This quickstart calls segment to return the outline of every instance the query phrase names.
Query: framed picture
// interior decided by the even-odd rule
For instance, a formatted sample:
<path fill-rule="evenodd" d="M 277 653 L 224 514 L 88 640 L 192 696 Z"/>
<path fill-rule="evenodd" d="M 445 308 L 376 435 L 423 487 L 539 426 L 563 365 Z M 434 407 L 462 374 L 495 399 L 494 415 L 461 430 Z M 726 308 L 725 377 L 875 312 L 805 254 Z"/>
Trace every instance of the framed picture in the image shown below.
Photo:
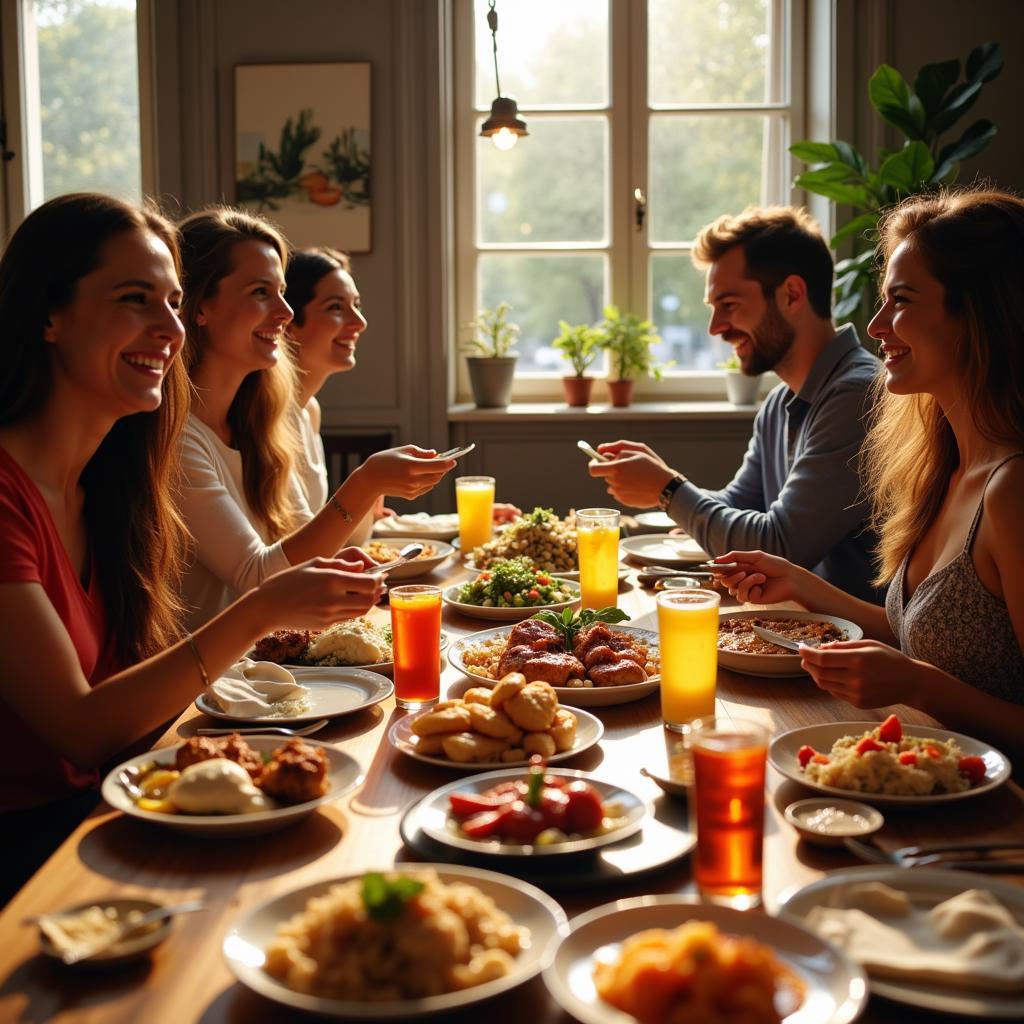
<path fill-rule="evenodd" d="M 292 245 L 329 245 L 352 252 L 368 252 L 371 248 L 371 65 L 367 62 L 294 64 L 240 65 L 235 67 L 236 201 L 239 205 L 262 213 L 281 226 Z"/>

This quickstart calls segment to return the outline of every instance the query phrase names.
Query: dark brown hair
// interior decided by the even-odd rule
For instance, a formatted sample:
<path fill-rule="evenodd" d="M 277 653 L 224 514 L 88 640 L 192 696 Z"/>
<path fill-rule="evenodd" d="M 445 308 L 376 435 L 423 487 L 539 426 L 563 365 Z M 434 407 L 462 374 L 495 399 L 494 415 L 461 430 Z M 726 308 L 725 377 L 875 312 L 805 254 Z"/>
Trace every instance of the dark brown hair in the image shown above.
<path fill-rule="evenodd" d="M 286 298 L 294 313 L 293 323 L 300 327 L 304 325 L 306 308 L 313 299 L 317 285 L 322 278 L 336 270 L 341 270 L 351 274 L 351 264 L 348 255 L 338 250 L 328 247 L 310 247 L 294 250 L 290 256 L 286 272 Z"/>

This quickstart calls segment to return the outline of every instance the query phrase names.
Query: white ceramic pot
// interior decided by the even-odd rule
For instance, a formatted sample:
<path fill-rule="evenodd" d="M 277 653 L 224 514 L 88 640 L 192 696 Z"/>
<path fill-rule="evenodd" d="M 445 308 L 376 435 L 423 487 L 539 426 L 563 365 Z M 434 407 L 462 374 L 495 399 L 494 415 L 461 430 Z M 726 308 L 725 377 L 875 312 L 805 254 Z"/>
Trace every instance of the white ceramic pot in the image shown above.
<path fill-rule="evenodd" d="M 750 406 L 756 403 L 760 381 L 760 376 L 747 376 L 740 370 L 726 370 L 725 375 L 726 391 L 729 402 L 737 406 Z"/>

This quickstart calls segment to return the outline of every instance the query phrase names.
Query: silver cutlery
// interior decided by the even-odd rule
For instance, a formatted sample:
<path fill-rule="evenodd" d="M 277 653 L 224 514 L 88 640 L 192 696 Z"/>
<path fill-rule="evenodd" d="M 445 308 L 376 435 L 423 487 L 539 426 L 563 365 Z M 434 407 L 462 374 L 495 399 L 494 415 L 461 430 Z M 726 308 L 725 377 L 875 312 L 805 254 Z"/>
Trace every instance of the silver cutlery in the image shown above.
<path fill-rule="evenodd" d="M 752 623 L 751 628 L 755 635 L 776 645 L 795 652 L 799 652 L 799 644 L 773 631 Z"/>
<path fill-rule="evenodd" d="M 243 735 L 264 734 L 269 734 L 289 736 L 307 736 L 321 729 L 328 724 L 328 719 L 324 718 L 299 727 L 270 726 L 232 727 L 210 727 L 197 729 L 195 734 L 203 736 L 214 736 L 238 733 Z"/>
<path fill-rule="evenodd" d="M 951 853 L 985 853 L 1008 850 L 1024 850 L 1024 842 L 967 842 L 905 847 L 891 851 L 884 850 L 872 844 L 847 837 L 843 842 L 847 849 L 862 859 L 872 862 L 908 868 L 932 865 L 950 868 L 1011 873 L 1024 871 L 1024 859 L 1014 861 L 993 857 L 971 860 L 958 859 L 947 855 Z"/>
<path fill-rule="evenodd" d="M 418 557 L 423 552 L 423 544 L 414 542 L 407 545 L 401 549 L 397 558 L 389 562 L 378 564 L 367 570 L 367 573 L 374 575 L 384 572 L 390 571 L 405 563 Z"/>

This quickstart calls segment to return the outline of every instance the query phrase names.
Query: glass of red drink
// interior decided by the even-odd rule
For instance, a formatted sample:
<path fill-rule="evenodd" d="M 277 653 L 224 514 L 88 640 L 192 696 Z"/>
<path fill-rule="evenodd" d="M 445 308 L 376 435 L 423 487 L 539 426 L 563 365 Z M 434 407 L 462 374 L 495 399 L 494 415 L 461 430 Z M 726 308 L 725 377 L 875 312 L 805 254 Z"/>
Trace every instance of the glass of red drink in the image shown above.
<path fill-rule="evenodd" d="M 703 899 L 740 909 L 755 907 L 761 904 L 766 762 L 768 730 L 757 722 L 710 715 L 690 723 L 689 738 L 693 761 L 697 840 L 694 862 L 695 879 Z"/>
<path fill-rule="evenodd" d="M 438 702 L 440 691 L 440 646 L 442 601 L 440 587 L 426 585 L 408 585 L 388 589 L 392 627 L 395 694 L 397 706 L 404 709 L 415 710 Z"/>

